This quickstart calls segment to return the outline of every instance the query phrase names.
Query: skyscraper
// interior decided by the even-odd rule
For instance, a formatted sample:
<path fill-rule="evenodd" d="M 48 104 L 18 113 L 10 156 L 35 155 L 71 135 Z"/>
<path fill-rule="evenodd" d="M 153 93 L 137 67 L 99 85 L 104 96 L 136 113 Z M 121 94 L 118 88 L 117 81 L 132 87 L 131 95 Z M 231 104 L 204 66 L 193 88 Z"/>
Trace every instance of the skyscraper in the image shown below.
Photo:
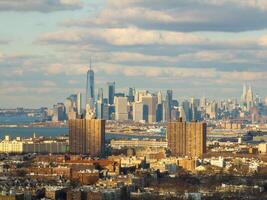
<path fill-rule="evenodd" d="M 190 109 L 190 105 L 189 101 L 186 100 L 182 102 L 182 106 L 184 114 L 185 114 L 185 118 L 182 118 L 186 120 L 184 121 L 191 121 L 192 117 L 191 113 L 192 115 L 192 113 Z"/>
<path fill-rule="evenodd" d="M 82 95 L 79 91 L 77 94 L 77 114 L 80 116 L 82 113 Z"/>
<path fill-rule="evenodd" d="M 133 105 L 133 120 L 137 122 L 139 122 L 143 120 L 144 120 L 144 106 L 142 102 L 134 102 Z"/>
<path fill-rule="evenodd" d="M 205 152 L 206 154 L 206 123 L 200 122 L 183 122 L 181 118 L 180 117 L 179 121 L 170 122 L 168 123 L 167 132 L 168 146 L 171 151 L 171 155 L 175 156 L 201 157 Z"/>
<path fill-rule="evenodd" d="M 246 84 L 244 84 L 243 88 L 243 92 L 241 98 L 241 102 L 243 106 L 244 109 L 248 111 L 254 106 L 254 96 L 251 85 L 248 86 L 248 88 Z"/>
<path fill-rule="evenodd" d="M 97 100 L 96 103 L 96 118 L 99 119 L 103 119 L 103 102 L 101 100 Z"/>
<path fill-rule="evenodd" d="M 53 106 L 53 114 L 52 121 L 62 121 L 66 119 L 66 109 L 64 104 L 62 103 L 57 103 L 57 104 Z"/>
<path fill-rule="evenodd" d="M 107 103 L 111 105 L 115 104 L 114 103 L 115 87 L 115 82 L 108 82 L 107 81 L 106 86 L 104 90 L 104 98 L 107 99 Z"/>
<path fill-rule="evenodd" d="M 70 153 L 77 154 L 88 154 L 92 156 L 100 156 L 102 155 L 104 151 L 105 133 L 105 120 L 95 119 L 72 119 L 68 121 L 69 129 L 69 135 L 70 149 Z"/>
<path fill-rule="evenodd" d="M 133 88 L 129 88 L 128 94 L 128 98 L 129 102 L 134 102 L 135 98 L 134 96 L 135 92 L 135 89 Z"/>
<path fill-rule="evenodd" d="M 172 103 L 172 98 L 173 94 L 172 90 L 167 90 L 166 97 L 166 121 L 170 121 L 171 117 Z"/>
<path fill-rule="evenodd" d="M 150 94 L 149 94 L 145 96 L 142 96 L 142 102 L 144 105 L 146 110 L 147 107 L 148 113 L 148 118 L 147 122 L 149 123 L 153 123 L 156 122 L 156 117 L 157 101 L 157 96 Z"/>
<path fill-rule="evenodd" d="M 160 90 L 157 94 L 158 101 L 157 99 L 158 103 L 158 104 L 162 104 L 163 100 L 163 97 L 161 92 Z"/>
<path fill-rule="evenodd" d="M 250 108 L 254 106 L 254 97 L 251 85 L 250 85 L 248 90 L 247 93 L 247 97 L 246 95 L 247 100 L 246 98 L 247 104 L 247 109 L 250 110 Z"/>
<path fill-rule="evenodd" d="M 101 101 L 102 103 L 103 101 L 103 88 L 98 88 L 97 96 L 97 100 Z"/>
<path fill-rule="evenodd" d="M 86 105 L 90 105 L 90 108 L 93 109 L 94 107 L 95 96 L 94 91 L 94 72 L 91 68 L 91 62 L 90 64 L 90 68 L 87 73 L 87 77 L 86 92 Z"/>
<path fill-rule="evenodd" d="M 126 97 L 115 97 L 114 101 L 115 107 L 115 120 L 128 120 L 128 98 Z"/>

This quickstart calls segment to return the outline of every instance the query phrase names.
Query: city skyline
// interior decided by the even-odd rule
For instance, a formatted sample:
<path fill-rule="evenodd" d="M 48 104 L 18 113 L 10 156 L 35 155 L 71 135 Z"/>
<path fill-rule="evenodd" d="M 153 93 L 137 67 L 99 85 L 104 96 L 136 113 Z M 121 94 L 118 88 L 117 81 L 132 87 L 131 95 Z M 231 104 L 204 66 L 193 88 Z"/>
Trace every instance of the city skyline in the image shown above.
<path fill-rule="evenodd" d="M 242 85 L 246 82 L 252 85 L 255 93 L 263 97 L 267 96 L 265 88 L 267 82 L 266 51 L 267 36 L 266 11 L 267 7 L 265 1 L 243 1 L 225 0 L 220 2 L 208 0 L 174 1 L 148 1 L 144 2 L 136 0 L 132 1 L 126 0 L 120 3 L 114 0 L 89 1 L 81 0 L 56 0 L 49 3 L 44 0 L 37 2 L 30 0 L 23 3 L 17 0 L 11 2 L 5 0 L 0 2 L 0 21 L 4 28 L 0 30 L 0 108 L 23 107 L 34 107 L 49 106 L 73 93 L 81 92 L 85 98 L 86 74 L 89 68 L 89 58 L 92 57 L 95 74 L 95 88 L 99 88 L 108 82 L 116 81 L 116 90 L 126 92 L 129 87 L 159 91 L 173 90 L 174 98 L 198 97 L 205 96 L 212 98 L 239 98 L 242 93 Z M 242 17 L 235 13 L 248 13 Z M 117 16 L 118 11 L 121 15 Z"/>

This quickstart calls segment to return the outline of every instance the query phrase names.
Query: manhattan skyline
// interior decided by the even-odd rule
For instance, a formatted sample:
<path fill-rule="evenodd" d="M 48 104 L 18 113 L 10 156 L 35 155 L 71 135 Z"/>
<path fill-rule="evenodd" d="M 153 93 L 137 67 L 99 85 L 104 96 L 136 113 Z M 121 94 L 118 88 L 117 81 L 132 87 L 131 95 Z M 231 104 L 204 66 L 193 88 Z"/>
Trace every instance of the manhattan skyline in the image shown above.
<path fill-rule="evenodd" d="M 11 1 L 2 0 L 0 4 L 0 21 L 3 26 L 0 31 L 0 108 L 20 107 L 33 107 L 48 106 L 61 101 L 70 94 L 81 92 L 85 98 L 86 76 L 92 56 L 92 68 L 95 73 L 95 95 L 97 88 L 103 87 L 107 82 L 116 82 L 116 91 L 125 92 L 131 87 L 153 91 L 162 91 L 173 90 L 174 99 L 205 96 L 209 98 L 235 98 L 240 99 L 243 83 L 251 84 L 254 92 L 262 97 L 266 97 L 267 71 L 266 61 L 267 43 L 267 4 L 263 1 L 241 1 L 227 0 L 221 1 L 201 0 L 179 1 L 133 1 L 127 0 L 120 2 L 113 0 L 90 1 L 70 0 L 57 0 L 50 2 L 43 0 L 37 2 L 29 0 L 23 3 L 17 0 Z"/>

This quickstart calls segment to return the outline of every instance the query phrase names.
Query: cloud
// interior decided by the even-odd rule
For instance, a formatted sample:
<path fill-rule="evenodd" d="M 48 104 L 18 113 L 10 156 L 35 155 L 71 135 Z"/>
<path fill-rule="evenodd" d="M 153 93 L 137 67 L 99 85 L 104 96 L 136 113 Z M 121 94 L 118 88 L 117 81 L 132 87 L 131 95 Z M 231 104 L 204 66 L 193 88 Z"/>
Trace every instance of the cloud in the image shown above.
<path fill-rule="evenodd" d="M 17 11 L 26 12 L 30 11 L 45 12 L 43 13 L 50 12 L 64 10 L 74 10 L 82 8 L 82 2 L 79 0 L 26 0 L 20 1 L 22 0 L 0 0 L 0 11 Z"/>
<path fill-rule="evenodd" d="M 166 78 L 172 78 L 179 79 L 183 78 L 198 79 L 205 79 L 209 80 L 212 79 L 215 83 L 217 79 L 218 80 L 236 81 L 240 82 L 247 81 L 254 81 L 267 80 L 267 72 L 263 71 L 231 71 L 233 72 L 225 71 L 221 71 L 217 69 L 213 68 L 190 68 L 173 66 L 171 67 L 146 67 L 142 66 L 136 67 L 112 65 L 109 64 L 109 67 L 100 67 L 104 65 L 103 64 L 94 69 L 100 74 L 105 73 L 108 75 L 121 75 L 131 77 L 139 77 L 144 76 L 150 78 L 156 78 L 156 79 L 165 77 Z"/>
<path fill-rule="evenodd" d="M 0 45 L 5 45 L 11 43 L 9 42 L 11 41 L 7 40 L 0 39 Z"/>
<path fill-rule="evenodd" d="M 87 18 L 75 19 L 67 19 L 64 24 L 67 26 L 106 27 L 120 28 L 128 26 L 135 26 L 143 29 L 164 30 L 168 30 L 181 32 L 202 31 L 212 31 L 235 32 L 254 30 L 261 30 L 267 28 L 267 11 L 266 13 L 267 4 L 265 0 L 189 0 L 185 1 L 169 0 L 148 0 L 144 1 L 134 0 L 125 0 L 121 1 L 113 0 L 108 0 L 105 7 L 100 12 L 89 15 Z"/>
<path fill-rule="evenodd" d="M 53 64 L 48 65 L 50 66 L 45 66 L 44 65 L 43 70 L 47 75 L 51 76 L 49 75 L 67 75 L 71 76 L 85 74 L 88 70 L 88 66 L 83 65 L 79 64 L 75 64 L 71 65 L 70 64 L 66 65 L 59 63 L 55 63 Z"/>
<path fill-rule="evenodd" d="M 202 37 L 189 33 L 176 32 L 166 31 L 157 31 L 145 30 L 139 29 L 135 27 L 128 27 L 126 28 L 119 28 L 99 29 L 83 30 L 73 29 L 51 33 L 47 33 L 41 36 L 38 41 L 41 43 L 60 44 L 60 43 L 64 44 L 65 43 L 70 44 L 75 43 L 79 43 L 83 42 L 84 45 L 87 42 L 98 42 L 102 41 L 111 45 L 123 46 L 130 45 L 149 45 L 153 44 L 162 45 L 178 45 L 199 44 L 207 41 Z"/>
<path fill-rule="evenodd" d="M 260 45 L 266 47 L 267 47 L 267 35 L 265 35 L 261 37 L 258 42 L 259 44 Z"/>
<path fill-rule="evenodd" d="M 229 4 L 227 5 L 232 4 L 232 5 L 235 4 L 237 6 L 246 7 L 255 8 L 263 11 L 267 10 L 267 2 L 264 0 L 199 0 L 197 1 L 202 2 L 208 4 L 220 6 L 222 5 Z"/>
<path fill-rule="evenodd" d="M 108 43 L 116 45 L 145 45 L 149 44 L 168 45 L 178 45 L 193 44 L 197 44 L 201 43 L 205 41 L 205 39 L 190 33 L 183 33 L 164 31 L 153 31 L 143 30 L 133 27 L 129 27 L 131 28 L 113 29 L 106 29 L 102 34 L 102 36 Z"/>

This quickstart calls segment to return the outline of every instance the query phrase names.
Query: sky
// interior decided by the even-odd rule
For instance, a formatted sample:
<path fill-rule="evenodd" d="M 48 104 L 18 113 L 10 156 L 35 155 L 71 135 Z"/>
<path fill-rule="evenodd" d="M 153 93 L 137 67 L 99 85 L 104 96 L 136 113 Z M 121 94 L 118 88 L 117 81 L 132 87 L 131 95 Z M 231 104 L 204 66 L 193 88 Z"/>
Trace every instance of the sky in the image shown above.
<path fill-rule="evenodd" d="M 127 92 L 127 87 L 132 87 L 154 91 L 172 89 L 176 98 L 199 97 L 206 96 L 210 98 L 239 98 L 242 92 L 242 85 L 246 83 L 251 84 L 255 93 L 263 97 L 267 96 L 267 0 L 125 0 L 0 0 L 0 108 L 9 108 L 22 107 L 37 108 L 44 105 L 49 107 L 58 102 L 63 102 L 66 97 L 73 93 L 80 92 L 85 93 L 86 81 L 86 75 L 91 57 L 94 71 L 96 88 L 103 87 L 107 81 L 116 81 L 116 91 Z"/>

